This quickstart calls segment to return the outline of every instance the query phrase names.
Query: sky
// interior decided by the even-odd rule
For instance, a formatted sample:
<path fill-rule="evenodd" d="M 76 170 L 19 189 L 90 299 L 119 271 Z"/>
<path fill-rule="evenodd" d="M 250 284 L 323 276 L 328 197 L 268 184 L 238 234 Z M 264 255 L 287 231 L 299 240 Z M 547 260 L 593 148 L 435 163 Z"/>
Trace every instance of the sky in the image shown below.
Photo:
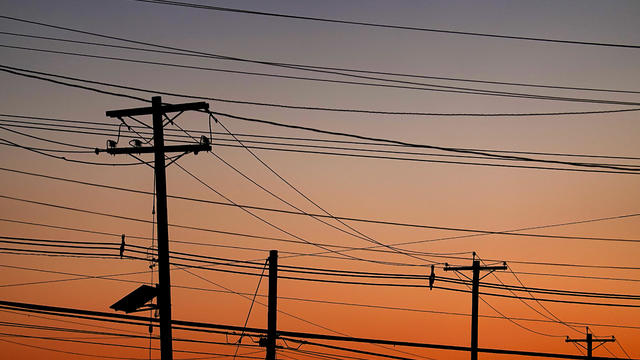
<path fill-rule="evenodd" d="M 110 312 L 109 306 L 142 284 L 156 284 L 155 250 L 153 157 L 94 154 L 111 140 L 126 148 L 135 137 L 151 144 L 149 116 L 119 119 L 107 117 L 106 111 L 147 106 L 153 95 L 170 104 L 205 101 L 214 115 L 186 111 L 164 127 L 168 144 L 197 143 L 201 136 L 212 139 L 212 152 L 185 155 L 167 167 L 167 194 L 198 200 L 168 199 L 169 228 L 170 250 L 180 252 L 171 271 L 173 319 L 266 329 L 267 278 L 259 278 L 270 250 L 279 250 L 279 265 L 315 269 L 420 276 L 417 280 L 310 275 L 280 270 L 278 330 L 462 346 L 470 346 L 471 295 L 465 285 L 444 282 L 471 273 L 444 272 L 445 265 L 470 266 L 474 253 L 488 265 L 507 263 L 509 269 L 484 275 L 480 291 L 512 297 L 480 296 L 479 347 L 581 355 L 565 338 L 584 338 L 587 325 L 596 336 L 618 339 L 594 351 L 597 356 L 640 358 L 640 269 L 639 146 L 640 4 L 634 1 L 267 1 L 184 1 L 193 4 L 311 17 L 471 33 L 599 43 L 594 45 L 503 38 L 334 23 L 125 0 L 8 0 L 0 2 L 0 230 L 0 300 Z M 11 359 L 159 358 L 158 340 L 149 340 L 147 327 L 31 314 L 0 308 L 0 350 Z M 233 357 L 238 335 L 204 334 L 175 330 L 174 337 L 221 342 L 217 345 L 174 341 L 175 359 Z M 467 359 L 467 352 L 330 343 L 362 350 L 415 359 Z M 379 358 L 279 340 L 278 359 L 317 359 L 315 351 L 340 357 Z M 520 300 L 503 288 L 482 288 L 503 285 L 587 293 L 580 296 L 519 292 Z M 255 337 L 244 339 L 236 358 L 265 357 Z M 405 284 L 412 286 L 341 284 L 335 281 Z M 437 276 L 434 290 L 426 287 L 432 263 Z M 624 294 L 627 299 L 588 297 L 595 294 Z M 119 257 L 121 234 L 126 234 L 125 258 Z M 70 333 L 70 329 L 99 331 L 105 334 Z M 226 205 L 231 203 L 263 208 L 259 210 Z M 138 334 L 140 338 L 121 337 L 113 333 Z M 106 243 L 107 249 L 84 249 Z M 546 299 L 600 304 L 563 303 Z"/>

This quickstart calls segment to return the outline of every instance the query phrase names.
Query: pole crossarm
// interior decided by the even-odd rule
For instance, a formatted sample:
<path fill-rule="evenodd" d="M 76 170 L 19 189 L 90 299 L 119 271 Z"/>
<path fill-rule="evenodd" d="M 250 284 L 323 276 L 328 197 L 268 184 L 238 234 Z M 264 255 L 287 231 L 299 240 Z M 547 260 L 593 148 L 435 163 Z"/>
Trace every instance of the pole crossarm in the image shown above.
<path fill-rule="evenodd" d="M 151 146 L 146 146 L 144 147 L 114 148 L 95 149 L 96 154 L 103 152 L 113 155 L 122 154 L 132 154 L 155 153 L 155 147 Z M 192 145 L 174 145 L 164 146 L 165 153 L 170 152 L 183 152 L 187 153 L 192 152 L 196 154 L 202 151 L 211 151 L 212 148 L 210 144 L 194 144 Z"/>
<path fill-rule="evenodd" d="M 162 104 L 159 109 L 161 113 L 165 114 L 172 112 L 182 112 L 192 110 L 209 110 L 209 104 L 205 102 L 192 102 L 194 103 L 172 104 Z M 107 117 L 116 117 L 114 118 L 122 117 L 146 115 L 151 115 L 154 111 L 158 111 L 153 107 L 145 107 L 141 108 L 135 108 L 116 110 L 107 111 L 106 114 Z"/>
<path fill-rule="evenodd" d="M 476 268 L 473 266 L 456 266 L 456 267 L 445 264 L 444 271 L 466 271 L 473 270 Z M 480 266 L 480 270 L 487 270 L 491 271 L 502 270 L 507 270 L 507 268 L 506 263 L 505 265 L 493 266 Z"/>
<path fill-rule="evenodd" d="M 574 339 L 567 337 L 565 340 L 566 343 L 576 343 L 587 350 L 587 355 L 586 359 L 593 359 L 593 351 L 608 342 L 615 342 L 616 340 L 614 336 L 612 336 L 609 338 L 600 338 L 596 337 L 590 332 L 589 327 L 586 327 L 586 338 L 582 339 Z M 585 346 L 580 343 L 586 343 L 586 346 Z M 592 344 L 597 343 L 595 347 Z"/>

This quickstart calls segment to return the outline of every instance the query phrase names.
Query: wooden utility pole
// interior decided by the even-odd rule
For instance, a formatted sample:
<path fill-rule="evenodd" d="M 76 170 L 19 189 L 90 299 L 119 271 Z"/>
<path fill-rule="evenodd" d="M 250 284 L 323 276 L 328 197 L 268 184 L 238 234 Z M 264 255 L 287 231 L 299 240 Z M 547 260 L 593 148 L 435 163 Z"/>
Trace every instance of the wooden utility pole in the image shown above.
<path fill-rule="evenodd" d="M 464 266 L 452 267 L 445 263 L 444 271 L 461 271 L 472 270 L 472 308 L 471 331 L 471 360 L 478 360 L 478 318 L 479 296 L 479 284 L 481 279 L 482 279 L 494 271 L 499 270 L 507 270 L 506 262 L 499 266 L 481 266 L 479 260 L 475 260 L 475 253 L 474 251 L 472 266 Z M 481 278 L 479 272 L 483 270 L 490 271 Z"/>
<path fill-rule="evenodd" d="M 565 342 L 570 343 L 576 343 L 587 350 L 587 355 L 586 359 L 592 359 L 592 351 L 603 345 L 607 342 L 614 342 L 616 337 L 612 336 L 609 338 L 594 338 L 592 333 L 590 332 L 589 327 L 586 327 L 586 339 L 572 339 L 568 337 L 565 340 Z M 594 349 L 593 345 L 594 341 L 595 342 L 599 343 Z M 579 343 L 586 343 L 586 347 L 581 344 Z"/>
<path fill-rule="evenodd" d="M 165 154 L 171 152 L 189 152 L 210 151 L 211 147 L 207 138 L 199 144 L 190 145 L 164 146 L 163 119 L 167 113 L 182 112 L 192 110 L 208 110 L 208 104 L 203 102 L 179 104 L 175 105 L 162 104 L 160 96 L 152 97 L 152 107 L 107 111 L 105 116 L 118 118 L 148 115 L 152 115 L 153 127 L 153 146 L 137 146 L 126 148 L 117 148 L 115 142 L 105 150 L 96 149 L 96 153 L 105 152 L 113 155 L 120 154 L 133 154 L 154 153 L 154 166 L 156 189 L 158 249 L 159 280 L 158 289 L 158 303 L 160 320 L 161 360 L 172 360 L 171 298 L 170 268 L 168 226 L 166 178 L 165 163 Z"/>
<path fill-rule="evenodd" d="M 277 319 L 277 292 L 278 250 L 271 250 L 269 258 L 269 277 L 268 300 L 268 324 L 267 331 L 266 354 L 266 360 L 275 360 L 276 358 Z"/>

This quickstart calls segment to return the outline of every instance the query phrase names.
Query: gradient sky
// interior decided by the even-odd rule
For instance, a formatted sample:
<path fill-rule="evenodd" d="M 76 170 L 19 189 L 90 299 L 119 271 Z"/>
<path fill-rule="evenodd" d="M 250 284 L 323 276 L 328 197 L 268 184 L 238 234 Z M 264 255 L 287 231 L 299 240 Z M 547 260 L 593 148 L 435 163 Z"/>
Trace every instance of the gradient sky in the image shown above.
<path fill-rule="evenodd" d="M 640 51 L 635 49 L 548 43 L 366 27 L 175 7 L 124 0 L 5 0 L 0 3 L 2 15 L 185 49 L 256 60 L 502 82 L 640 91 Z M 333 215 L 447 227 L 501 231 L 640 213 L 640 184 L 636 175 L 511 168 L 359 158 L 260 150 L 254 153 L 283 178 Z M 572 112 L 630 109 L 634 106 L 500 97 L 317 82 L 150 65 L 7 48 L 15 46 L 232 70 L 345 80 L 341 77 L 253 64 L 64 43 L 0 34 L 2 65 L 154 90 L 215 98 L 303 106 L 434 113 L 513 113 Z M 605 114 L 514 117 L 382 115 L 298 110 L 208 101 L 212 111 L 334 131 L 443 147 L 636 157 L 630 160 L 554 157 L 545 159 L 638 165 L 640 127 L 636 111 Z M 640 3 L 633 1 L 247 1 L 198 1 L 203 4 L 300 15 L 450 30 L 609 43 L 640 44 Z M 468 346 L 470 317 L 427 312 L 470 313 L 471 295 L 435 290 L 340 285 L 281 280 L 280 296 L 426 310 L 422 312 L 331 305 L 282 299 L 279 309 L 309 322 L 279 314 L 279 329 L 326 333 L 330 330 L 354 336 Z M 0 121 L 0 167 L 148 191 L 153 191 L 153 171 L 144 165 L 116 167 L 73 163 L 5 145 L 7 140 L 27 147 L 64 148 L 6 130 L 89 147 L 103 147 L 109 136 L 20 128 L 11 115 L 90 121 L 98 126 L 117 124 L 104 111 L 144 106 L 140 101 L 76 89 L 1 72 Z M 592 292 L 640 294 L 639 243 L 487 235 L 405 245 L 402 249 L 441 254 L 457 253 L 464 259 L 429 257 L 443 276 L 442 263 L 468 265 L 473 250 L 483 259 L 507 261 L 526 286 Z M 37 269 L 95 276 L 149 270 L 145 261 L 16 255 L 0 252 L 0 299 L 103 311 L 138 285 L 132 283 L 95 279 L 15 286 L 15 284 L 69 278 L 65 275 L 33 271 Z M 242 148 L 214 146 L 213 154 L 186 155 L 179 164 L 236 203 L 290 210 L 226 165 L 223 160 L 274 193 L 310 213 L 320 212 Z M 220 290 L 220 285 L 237 292 L 254 293 L 258 278 L 205 270 L 172 270 L 174 318 L 242 326 L 251 301 Z M 146 237 L 152 237 L 152 225 L 79 213 L 0 198 L 1 236 L 118 243 L 119 238 L 12 223 L 6 219 Z M 151 220 L 152 197 L 21 175 L 4 170 L 0 172 L 1 195 Z M 563 338 L 585 336 L 560 323 L 480 318 L 480 347 L 580 354 Z M 171 228 L 170 239 L 211 245 L 170 244 L 172 250 L 233 259 L 264 261 L 270 249 L 309 254 L 323 251 L 310 245 L 256 239 Z M 597 336 L 615 335 L 631 358 L 640 358 L 640 309 L 544 303 L 561 321 L 589 324 Z M 235 208 L 169 200 L 169 223 L 288 239 L 294 239 Z M 358 258 L 415 265 L 399 266 L 313 256 L 282 258 L 279 264 L 346 270 L 427 274 L 431 263 L 396 254 L 360 251 L 351 253 Z M 49 359 L 86 358 L 13 344 L 3 340 L 60 350 L 130 358 L 149 358 L 148 351 L 1 336 L 0 351 L 13 359 Z M 372 245 L 306 217 L 260 212 L 259 216 L 310 242 L 357 247 Z M 640 239 L 640 219 L 629 218 L 527 231 L 531 233 L 589 237 Z M 402 78 L 432 84 L 555 96 L 638 102 L 638 94 L 502 86 L 454 81 Z M 349 222 L 356 229 L 382 243 L 393 244 L 458 236 L 466 233 Z M 221 117 L 213 125 L 215 134 L 235 133 L 337 140 L 351 140 Z M 217 201 L 226 201 L 173 164 L 167 169 L 168 193 Z M 122 45 L 130 44 L 0 18 L 0 31 Z M 484 300 L 507 317 L 544 320 L 538 303 L 489 297 Z M 414 356 L 369 346 L 360 347 L 367 350 L 417 358 L 466 359 L 466 353 L 408 349 Z M 1 321 L 54 326 L 84 327 L 0 311 Z M 210 123 L 204 114 L 185 114 L 177 119 L 181 127 L 206 131 Z M 67 158 L 112 164 L 136 161 L 130 158 L 90 154 L 66 154 Z M 247 325 L 266 328 L 266 308 L 256 304 Z M 231 353 L 234 347 L 181 344 L 176 349 Z M 522 264 L 518 261 L 630 267 L 636 270 Z M 618 345 L 610 344 L 593 355 L 626 357 Z M 67 335 L 3 327 L 1 334 Z M 150 273 L 118 278 L 149 284 Z M 518 286 L 517 279 L 510 272 L 497 274 L 499 280 Z M 199 101 L 185 97 L 163 96 L 163 101 L 171 103 Z M 147 348 L 148 340 L 113 341 Z M 154 94 L 110 89 L 148 99 Z M 500 316 L 481 302 L 481 315 Z M 569 277 L 563 275 L 610 278 L 606 280 Z M 148 240 L 134 240 L 140 246 L 151 246 Z M 284 352 L 299 360 L 312 357 Z M 265 281 L 257 294 L 268 294 Z M 491 275 L 484 281 L 499 282 Z"/>

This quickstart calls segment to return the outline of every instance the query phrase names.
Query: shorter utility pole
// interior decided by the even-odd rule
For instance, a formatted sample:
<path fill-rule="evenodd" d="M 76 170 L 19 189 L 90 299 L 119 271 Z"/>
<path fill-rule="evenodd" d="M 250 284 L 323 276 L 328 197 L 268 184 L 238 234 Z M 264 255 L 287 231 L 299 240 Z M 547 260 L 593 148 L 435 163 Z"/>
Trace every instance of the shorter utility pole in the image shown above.
<path fill-rule="evenodd" d="M 587 355 L 586 359 L 592 359 L 592 351 L 603 345 L 607 342 L 616 342 L 614 335 L 609 338 L 598 338 L 594 337 L 590 331 L 588 325 L 586 328 L 586 339 L 572 339 L 567 336 L 564 342 L 571 343 L 576 343 L 587 350 Z M 594 349 L 593 342 L 599 343 Z M 586 343 L 586 346 L 584 346 L 580 343 Z"/>
<path fill-rule="evenodd" d="M 471 360 L 478 360 L 478 316 L 479 294 L 479 281 L 496 270 L 507 270 L 506 262 L 499 266 L 481 266 L 480 260 L 476 260 L 476 253 L 473 251 L 473 259 L 472 266 L 464 266 L 452 267 L 445 263 L 444 271 L 461 271 L 472 270 L 472 304 L 471 339 Z M 490 271 L 481 278 L 480 273 L 481 270 Z"/>
<path fill-rule="evenodd" d="M 276 358 L 277 319 L 277 294 L 278 250 L 271 250 L 269 258 L 269 276 L 268 299 L 268 325 L 267 330 L 266 353 L 266 360 L 275 360 Z"/>

